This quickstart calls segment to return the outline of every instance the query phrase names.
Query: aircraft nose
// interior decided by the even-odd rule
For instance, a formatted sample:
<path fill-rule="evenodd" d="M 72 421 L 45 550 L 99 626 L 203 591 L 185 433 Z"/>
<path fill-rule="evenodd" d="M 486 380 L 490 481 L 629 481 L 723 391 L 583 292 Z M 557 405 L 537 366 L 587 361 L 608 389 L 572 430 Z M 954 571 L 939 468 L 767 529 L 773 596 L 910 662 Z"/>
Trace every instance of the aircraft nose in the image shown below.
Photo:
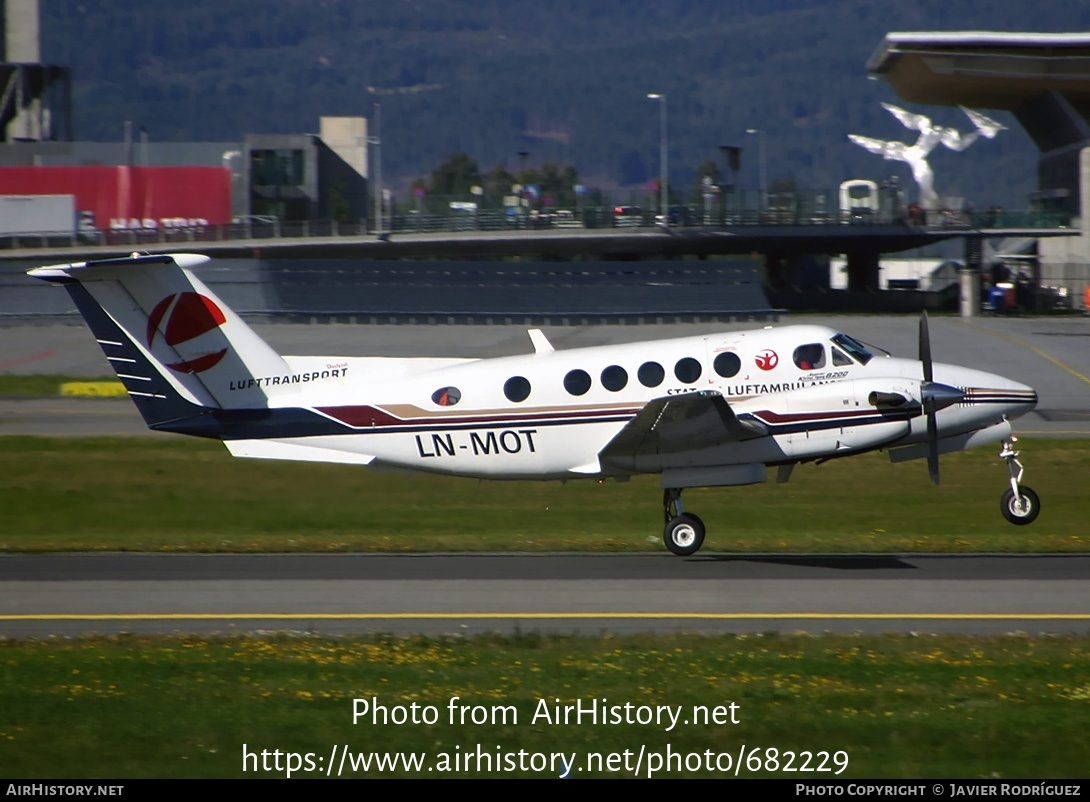
<path fill-rule="evenodd" d="M 1022 410 L 1017 414 L 1024 414 L 1035 409 L 1038 403 L 1038 394 L 1034 389 L 1025 385 L 1018 385 L 1017 389 L 1013 392 L 1020 393 L 1021 399 L 1018 403 Z"/>
<path fill-rule="evenodd" d="M 1038 404 L 1038 395 L 1034 388 L 1003 376 L 973 368 L 942 365 L 935 364 L 935 381 L 964 391 L 964 399 L 956 405 L 963 410 L 974 410 L 974 414 L 978 414 L 989 418 L 996 414 L 1012 419 L 1031 412 Z"/>
<path fill-rule="evenodd" d="M 1033 410 L 1038 402 L 1038 394 L 1034 389 L 1026 385 L 994 375 L 993 380 L 978 387 L 967 388 L 966 399 L 968 403 L 1002 407 L 1006 415 L 1011 418 L 1023 415 Z"/>

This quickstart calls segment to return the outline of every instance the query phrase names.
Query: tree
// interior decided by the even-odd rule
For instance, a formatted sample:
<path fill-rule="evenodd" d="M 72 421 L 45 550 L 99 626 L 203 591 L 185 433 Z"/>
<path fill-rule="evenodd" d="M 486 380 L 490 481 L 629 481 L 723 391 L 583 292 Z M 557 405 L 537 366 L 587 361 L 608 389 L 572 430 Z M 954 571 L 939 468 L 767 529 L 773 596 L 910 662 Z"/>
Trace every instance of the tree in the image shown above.
<path fill-rule="evenodd" d="M 329 209 L 328 213 L 330 218 L 339 222 L 348 222 L 351 218 L 351 207 L 348 201 L 347 194 L 347 189 L 343 181 L 339 181 L 334 184 L 329 193 Z"/>
<path fill-rule="evenodd" d="M 553 206 L 574 206 L 576 201 L 574 188 L 579 182 L 579 176 L 577 170 L 572 166 L 561 167 L 552 163 L 546 163 L 539 169 L 532 169 L 521 172 L 517 176 L 520 183 L 527 185 L 534 185 L 538 187 L 540 198 L 550 197 Z"/>
<path fill-rule="evenodd" d="M 712 179 L 712 183 L 718 183 L 720 172 L 719 167 L 716 161 L 712 159 L 706 159 L 697 167 L 696 171 L 697 183 L 702 183 L 703 178 L 708 177 Z"/>
<path fill-rule="evenodd" d="M 488 171 L 484 178 L 483 186 L 485 195 L 490 197 L 503 196 L 511 194 L 512 188 L 518 181 L 515 176 L 502 165 L 496 165 Z"/>
<path fill-rule="evenodd" d="M 468 195 L 472 186 L 479 186 L 482 182 L 481 173 L 476 161 L 463 151 L 459 151 L 451 154 L 432 172 L 429 192 L 440 195 Z"/>

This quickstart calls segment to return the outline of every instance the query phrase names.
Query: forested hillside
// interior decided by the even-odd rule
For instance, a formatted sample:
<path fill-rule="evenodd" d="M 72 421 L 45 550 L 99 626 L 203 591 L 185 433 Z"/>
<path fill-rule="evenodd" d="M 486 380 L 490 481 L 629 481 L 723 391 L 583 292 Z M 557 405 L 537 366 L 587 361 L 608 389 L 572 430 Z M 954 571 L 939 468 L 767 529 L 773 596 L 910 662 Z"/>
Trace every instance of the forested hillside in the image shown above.
<path fill-rule="evenodd" d="M 42 0 L 43 59 L 73 66 L 76 132 L 81 139 L 118 140 L 128 119 L 158 140 L 234 140 L 246 133 L 316 131 L 320 115 L 366 115 L 381 100 L 384 169 L 388 182 L 401 192 L 414 177 L 428 175 L 450 152 L 465 151 L 486 170 L 498 164 L 520 169 L 520 150 L 529 166 L 551 163 L 574 166 L 589 187 L 639 186 L 658 174 L 659 107 L 646 93 L 667 95 L 671 176 L 674 185 L 693 182 L 697 164 L 719 158 L 719 145 L 744 146 L 741 186 L 756 187 L 758 180 L 757 136 L 745 134 L 747 127 L 766 131 L 768 181 L 792 180 L 801 188 L 831 187 L 848 177 L 882 178 L 894 173 L 911 182 L 905 165 L 883 161 L 847 141 L 848 132 L 889 139 L 912 138 L 878 103 L 899 101 L 885 82 L 867 80 L 864 63 L 888 31 L 931 30 L 1090 31 L 1090 5 L 1083 0 L 1039 0 L 1027 16 L 1025 0 L 918 0 L 878 4 L 868 0 L 553 0 L 231 0 L 194 0 L 170 5 L 139 0 Z M 1035 182 L 1035 150 L 1014 120 L 997 114 L 1012 129 L 959 155 L 939 149 L 932 157 L 940 193 L 969 195 L 977 205 L 1020 206 Z M 912 108 L 963 130 L 970 124 L 957 109 Z"/>

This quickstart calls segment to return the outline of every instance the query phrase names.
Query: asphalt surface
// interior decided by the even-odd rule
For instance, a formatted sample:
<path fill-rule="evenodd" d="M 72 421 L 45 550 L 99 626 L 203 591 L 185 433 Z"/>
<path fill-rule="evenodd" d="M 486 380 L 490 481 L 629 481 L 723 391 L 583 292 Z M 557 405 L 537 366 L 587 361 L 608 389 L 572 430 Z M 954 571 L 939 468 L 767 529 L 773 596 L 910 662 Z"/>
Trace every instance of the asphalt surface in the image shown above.
<path fill-rule="evenodd" d="M 470 633 L 484 631 L 626 632 L 643 631 L 912 631 L 977 633 L 1090 631 L 1090 556 L 765 556 L 700 554 L 687 560 L 665 555 L 0 555 L 0 634 L 10 637 L 72 635 L 88 632 L 258 632 L 265 631 Z M 930 320 L 934 359 L 1000 373 L 1037 388 L 1039 409 L 1014 423 L 1019 436 L 1090 437 L 1090 320 L 1081 317 L 940 319 Z M 532 351 L 523 326 L 285 325 L 254 326 L 277 350 L 300 354 L 487 357 Z M 146 436 L 147 430 L 128 400 L 0 399 L 0 434 Z M 111 372 L 90 334 L 81 324 L 0 328 L 0 373 L 49 373 L 94 377 Z M 741 321 L 733 323 L 545 328 L 557 349 L 761 326 Z M 789 321 L 826 323 L 902 357 L 916 354 L 917 322 L 915 317 L 806 316 Z"/>
<path fill-rule="evenodd" d="M 705 554 L 683 560 L 664 554 L 622 555 L 585 554 L 259 555 L 58 554 L 0 556 L 0 635 L 12 637 L 128 632 L 248 633 L 283 630 L 328 634 L 379 632 L 446 634 L 527 631 L 573 633 L 685 631 L 702 632 L 824 632 L 1085 633 L 1090 631 L 1090 556 L 729 555 Z"/>

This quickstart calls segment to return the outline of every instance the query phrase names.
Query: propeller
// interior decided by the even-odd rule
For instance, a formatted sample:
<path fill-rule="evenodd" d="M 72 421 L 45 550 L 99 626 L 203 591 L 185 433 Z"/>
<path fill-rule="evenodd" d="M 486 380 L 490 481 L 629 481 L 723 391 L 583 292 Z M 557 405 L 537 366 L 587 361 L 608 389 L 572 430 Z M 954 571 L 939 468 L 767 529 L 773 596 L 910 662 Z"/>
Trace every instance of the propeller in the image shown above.
<path fill-rule="evenodd" d="M 928 384 L 933 382 L 933 364 L 931 354 L 928 320 L 926 311 L 922 311 L 919 323 L 918 336 L 918 349 L 919 359 L 923 365 L 923 381 Z"/>
<path fill-rule="evenodd" d="M 921 313 L 918 332 L 918 352 L 923 371 L 923 382 L 921 386 L 923 409 L 926 416 L 928 443 L 928 454 L 927 458 L 930 477 L 934 484 L 938 485 L 940 481 L 937 427 L 937 407 L 930 391 L 933 385 L 933 364 L 931 352 L 928 319 L 926 310 Z"/>
<path fill-rule="evenodd" d="M 927 314 L 925 310 L 920 317 L 918 339 L 919 359 L 922 364 L 923 380 L 921 384 L 922 405 L 927 424 L 928 466 L 931 479 L 936 485 L 940 482 L 939 465 L 939 449 L 937 419 L 937 411 L 961 402 L 965 397 L 965 392 L 955 387 L 935 382 Z"/>

